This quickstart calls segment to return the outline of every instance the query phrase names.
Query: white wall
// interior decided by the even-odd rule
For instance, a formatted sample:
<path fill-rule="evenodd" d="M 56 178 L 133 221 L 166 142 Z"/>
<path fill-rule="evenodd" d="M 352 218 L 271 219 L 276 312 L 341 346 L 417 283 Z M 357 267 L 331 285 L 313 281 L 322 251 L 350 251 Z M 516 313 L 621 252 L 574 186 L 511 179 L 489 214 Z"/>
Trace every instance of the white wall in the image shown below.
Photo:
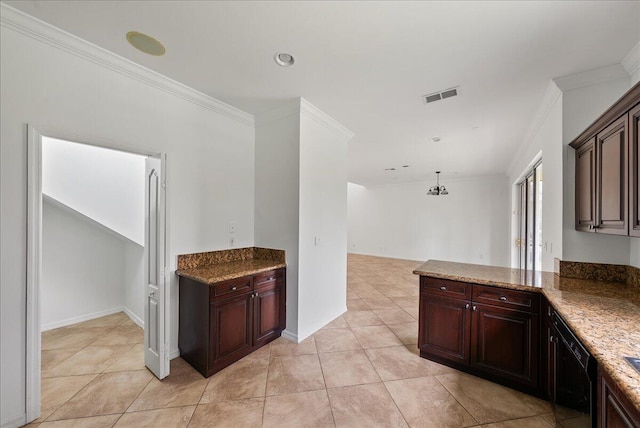
<path fill-rule="evenodd" d="M 237 225 L 235 235 L 237 247 L 254 245 L 254 130 L 252 117 L 191 90 L 44 24 L 39 24 L 2 5 L 3 18 L 0 35 L 0 169 L 1 239 L 0 306 L 0 405 L 3 421 L 18 421 L 25 415 L 26 261 L 27 178 L 26 124 L 31 124 L 48 136 L 59 137 L 80 136 L 83 141 L 114 145 L 144 152 L 154 151 L 166 153 L 168 185 L 168 261 L 170 270 L 175 271 L 177 255 L 226 248 L 228 243 L 228 221 L 235 221 Z M 169 334 L 172 353 L 177 352 L 178 296 L 177 277 L 171 273 L 169 287 L 172 328 Z"/>
<path fill-rule="evenodd" d="M 285 250 L 287 266 L 287 288 L 286 333 L 291 338 L 297 338 L 298 326 L 298 287 L 299 217 L 300 124 L 299 101 L 284 105 L 280 110 L 267 112 L 256 117 L 255 138 L 255 246 Z"/>
<path fill-rule="evenodd" d="M 347 213 L 347 142 L 350 137 L 343 131 L 336 131 L 335 124 L 327 125 L 326 121 L 333 120 L 302 99 L 303 106 L 300 121 L 300 192 L 299 221 L 299 264 L 300 268 L 298 313 L 299 321 L 298 337 L 301 341 L 346 311 Z"/>
<path fill-rule="evenodd" d="M 511 266 L 517 267 L 519 262 L 514 243 L 518 233 L 519 214 L 515 212 L 518 208 L 519 201 L 517 185 L 523 178 L 523 174 L 529 171 L 539 156 L 542 160 L 543 183 L 542 202 L 542 271 L 554 271 L 554 258 L 562 258 L 563 181 L 562 104 L 562 93 L 552 81 L 548 87 L 537 113 L 536 118 L 532 123 L 530 132 L 522 143 L 508 170 L 508 182 L 511 187 L 510 195 L 511 219 L 511 238 L 509 248 L 511 255 Z"/>
<path fill-rule="evenodd" d="M 283 336 L 300 342 L 346 310 L 346 141 L 353 135 L 333 119 L 303 99 L 297 99 L 256 117 L 255 184 L 255 244 L 261 246 L 286 250 L 287 272 L 287 326 Z M 313 246 L 315 236 L 321 239 L 320 246 Z"/>
<path fill-rule="evenodd" d="M 82 219 L 79 214 L 71 214 L 69 210 L 61 208 L 58 204 L 45 198 L 43 205 L 41 306 L 41 323 L 43 331 L 71 324 L 122 310 L 125 290 L 124 265 L 125 241 L 97 224 L 88 219 Z"/>
<path fill-rule="evenodd" d="M 144 260 L 145 248 L 127 239 L 124 243 L 124 265 L 123 270 L 125 288 L 124 286 L 123 306 L 126 312 L 139 326 L 144 327 L 144 312 L 145 290 L 146 290 L 144 272 Z"/>
<path fill-rule="evenodd" d="M 566 157 L 564 162 L 563 229 L 563 246 L 562 259 L 570 261 L 622 264 L 626 265 L 630 263 L 630 239 L 635 239 L 624 236 L 617 236 L 579 232 L 575 230 L 575 151 L 567 145 L 585 129 L 630 88 L 630 79 L 626 77 L 591 85 L 563 91 L 563 148 Z"/>
<path fill-rule="evenodd" d="M 43 138 L 42 151 L 42 174 L 43 192 L 64 204 L 106 226 L 140 245 L 144 245 L 145 156 L 49 138 Z"/>
<path fill-rule="evenodd" d="M 364 187 L 350 183 L 348 193 L 348 252 L 414 260 L 436 259 L 503 266 L 509 266 L 509 187 L 505 176 L 488 176 L 459 179 L 441 178 L 441 182 L 446 185 L 449 195 L 443 196 L 429 196 L 425 193 L 434 182 L 416 182 Z"/>

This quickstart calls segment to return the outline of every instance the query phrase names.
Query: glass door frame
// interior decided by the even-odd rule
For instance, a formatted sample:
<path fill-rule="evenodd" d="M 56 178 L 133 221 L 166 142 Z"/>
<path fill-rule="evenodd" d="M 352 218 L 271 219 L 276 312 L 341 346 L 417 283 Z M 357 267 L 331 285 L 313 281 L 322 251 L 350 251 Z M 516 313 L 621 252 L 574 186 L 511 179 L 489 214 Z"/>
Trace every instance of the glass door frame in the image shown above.
<path fill-rule="evenodd" d="M 542 164 L 542 159 L 539 159 L 527 172 L 523 179 L 517 184 L 519 191 L 518 228 L 518 237 L 515 244 L 518 249 L 518 263 L 520 269 L 529 270 L 541 270 L 541 255 L 537 256 L 540 236 L 538 236 L 538 209 L 538 202 L 538 183 L 539 179 L 538 175 Z M 529 206 L 531 202 L 534 206 Z M 529 186 L 530 182 L 534 185 Z"/>

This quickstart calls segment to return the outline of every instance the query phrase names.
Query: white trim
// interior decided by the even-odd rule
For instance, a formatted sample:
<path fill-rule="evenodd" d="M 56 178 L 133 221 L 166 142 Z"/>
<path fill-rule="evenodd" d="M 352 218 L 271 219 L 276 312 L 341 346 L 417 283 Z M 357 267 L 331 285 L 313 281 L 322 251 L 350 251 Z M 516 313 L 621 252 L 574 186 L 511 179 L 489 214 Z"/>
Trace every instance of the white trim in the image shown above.
<path fill-rule="evenodd" d="M 640 68 L 640 42 L 638 42 L 625 57 L 621 62 L 621 63 L 629 75 L 632 75 L 637 72 Z"/>
<path fill-rule="evenodd" d="M 252 115 L 149 69 L 58 28 L 3 3 L 0 3 L 0 25 L 7 28 L 106 68 L 192 103 L 210 110 L 231 119 L 248 126 L 254 126 L 254 119 Z"/>
<path fill-rule="evenodd" d="M 142 319 L 134 313 L 127 307 L 123 306 L 121 309 L 135 324 L 144 329 L 144 323 L 143 319 Z"/>
<path fill-rule="evenodd" d="M 23 413 L 22 415 L 16 417 L 4 419 L 5 420 L 0 421 L 0 428 L 15 428 L 22 427 L 26 422 L 26 414 Z"/>
<path fill-rule="evenodd" d="M 299 343 L 297 334 L 295 334 L 285 329 L 284 331 L 283 329 L 281 336 L 286 339 L 295 343 Z"/>
<path fill-rule="evenodd" d="M 628 78 L 629 75 L 622 64 L 616 64 L 559 77 L 552 79 L 561 91 L 565 91 L 593 85 L 623 78 Z"/>
<path fill-rule="evenodd" d="M 109 315 L 115 314 L 121 312 L 126 312 L 122 306 L 82 315 L 74 317 L 59 321 L 53 322 L 47 324 L 43 324 L 41 328 L 41 332 L 42 332 L 83 322 Z"/>
<path fill-rule="evenodd" d="M 27 237 L 26 314 L 26 366 L 25 378 L 26 402 L 26 423 L 36 420 L 40 415 L 41 385 L 41 349 L 39 284 L 40 286 L 42 263 L 42 205 L 41 156 L 41 134 L 31 126 L 27 124 L 27 158 L 28 162 L 27 179 Z"/>
<path fill-rule="evenodd" d="M 310 118 L 331 130 L 346 141 L 350 140 L 355 134 L 330 116 L 303 98 L 300 98 L 300 112 L 307 115 Z"/>
<path fill-rule="evenodd" d="M 180 356 L 180 352 L 178 348 L 171 350 L 169 354 L 169 359 L 172 360 L 179 357 Z"/>

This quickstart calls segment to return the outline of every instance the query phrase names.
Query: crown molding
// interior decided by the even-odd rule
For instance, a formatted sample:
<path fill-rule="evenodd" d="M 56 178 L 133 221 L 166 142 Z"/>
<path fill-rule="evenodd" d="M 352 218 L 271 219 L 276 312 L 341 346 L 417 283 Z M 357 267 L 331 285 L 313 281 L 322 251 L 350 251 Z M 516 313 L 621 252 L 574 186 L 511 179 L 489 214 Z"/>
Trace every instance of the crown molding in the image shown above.
<path fill-rule="evenodd" d="M 78 37 L 3 3 L 0 3 L 0 26 L 17 32 L 46 44 L 143 83 L 204 108 L 248 126 L 254 126 L 254 117 L 250 114 L 185 85 Z"/>
<path fill-rule="evenodd" d="M 565 91 L 593 85 L 623 78 L 628 78 L 630 75 L 622 64 L 613 64 L 615 65 L 608 66 L 564 76 L 554 78 L 553 81 L 561 91 Z"/>
<path fill-rule="evenodd" d="M 629 75 L 632 75 L 637 72 L 640 68 L 640 40 L 631 50 L 625 57 L 621 62 L 621 63 Z"/>
<path fill-rule="evenodd" d="M 303 98 L 300 98 L 300 110 L 302 114 L 304 114 L 335 133 L 346 141 L 350 140 L 355 134 L 330 116 Z"/>

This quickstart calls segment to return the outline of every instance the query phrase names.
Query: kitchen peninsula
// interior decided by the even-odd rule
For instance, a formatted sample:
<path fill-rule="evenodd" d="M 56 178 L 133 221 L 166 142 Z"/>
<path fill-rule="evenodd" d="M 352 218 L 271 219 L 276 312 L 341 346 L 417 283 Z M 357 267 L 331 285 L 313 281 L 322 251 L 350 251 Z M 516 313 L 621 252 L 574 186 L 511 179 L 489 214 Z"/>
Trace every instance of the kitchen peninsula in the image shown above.
<path fill-rule="evenodd" d="M 286 325 L 286 274 L 285 251 L 251 247 L 183 255 L 178 256 L 179 294 L 179 346 L 181 357 L 199 371 L 203 376 L 208 377 L 280 336 Z"/>
<path fill-rule="evenodd" d="M 640 357 L 640 287 L 635 282 L 639 271 L 633 267 L 556 261 L 558 274 L 549 272 L 534 272 L 508 268 L 429 260 L 412 272 L 420 277 L 419 347 L 421 356 L 536 395 L 553 399 L 556 390 L 553 366 L 553 349 L 558 340 L 553 328 L 552 314 L 565 323 L 597 363 L 597 402 L 592 398 L 592 409 L 598 408 L 599 426 L 613 426 L 615 421 L 622 420 L 630 426 L 640 426 L 640 374 L 623 357 Z"/>

